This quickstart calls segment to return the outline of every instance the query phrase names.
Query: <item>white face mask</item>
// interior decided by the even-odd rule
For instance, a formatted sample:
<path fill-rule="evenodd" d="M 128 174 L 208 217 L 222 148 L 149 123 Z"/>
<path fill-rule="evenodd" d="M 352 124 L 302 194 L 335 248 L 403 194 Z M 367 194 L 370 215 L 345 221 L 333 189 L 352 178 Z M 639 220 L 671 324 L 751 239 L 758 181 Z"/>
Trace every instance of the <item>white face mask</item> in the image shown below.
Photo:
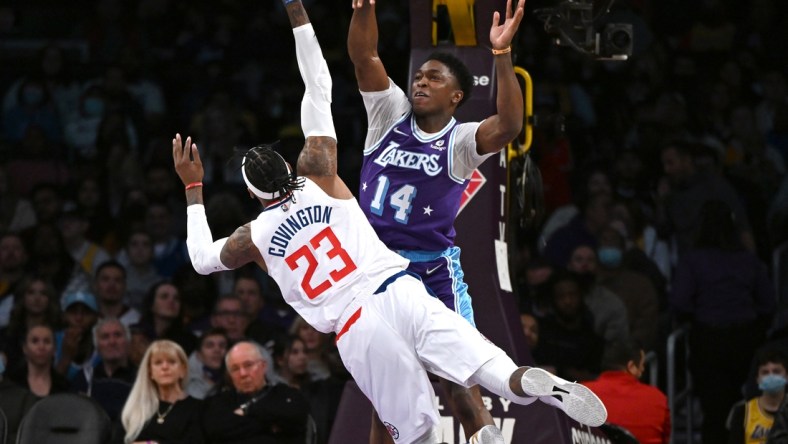
<path fill-rule="evenodd" d="M 787 381 L 785 375 L 773 374 L 769 374 L 762 377 L 758 385 L 759 389 L 765 392 L 770 393 L 775 393 L 783 390 L 786 385 Z"/>

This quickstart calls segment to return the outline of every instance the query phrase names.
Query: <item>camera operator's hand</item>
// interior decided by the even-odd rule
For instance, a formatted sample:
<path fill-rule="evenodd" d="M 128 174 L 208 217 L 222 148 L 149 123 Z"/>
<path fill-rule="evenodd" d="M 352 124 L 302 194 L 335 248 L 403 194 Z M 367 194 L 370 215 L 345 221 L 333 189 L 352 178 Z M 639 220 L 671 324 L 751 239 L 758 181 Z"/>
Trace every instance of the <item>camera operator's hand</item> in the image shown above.
<path fill-rule="evenodd" d="M 496 11 L 493 17 L 493 22 L 490 31 L 490 41 L 493 49 L 498 50 L 505 49 L 509 47 L 523 17 L 524 13 L 525 0 L 518 0 L 518 4 L 514 12 L 511 6 L 512 0 L 507 0 L 506 11 L 506 17 L 504 23 L 500 25 L 500 13 Z"/>

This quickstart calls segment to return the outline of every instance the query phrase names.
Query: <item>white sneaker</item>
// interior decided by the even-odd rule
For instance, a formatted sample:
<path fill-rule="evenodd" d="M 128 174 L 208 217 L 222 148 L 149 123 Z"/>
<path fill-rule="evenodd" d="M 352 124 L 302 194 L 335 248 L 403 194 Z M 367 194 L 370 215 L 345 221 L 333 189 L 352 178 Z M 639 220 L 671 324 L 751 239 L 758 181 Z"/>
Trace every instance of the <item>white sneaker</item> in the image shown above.
<path fill-rule="evenodd" d="M 605 423 L 607 416 L 606 408 L 599 398 L 588 388 L 580 384 L 567 381 L 539 368 L 532 367 L 525 372 L 521 379 L 522 388 L 528 396 L 537 396 L 543 402 L 563 410 L 569 417 L 582 424 L 597 427 Z"/>
<path fill-rule="evenodd" d="M 491 425 L 487 425 L 482 428 L 473 435 L 470 439 L 468 444 L 505 444 L 505 440 L 503 435 L 501 431 L 495 426 Z"/>

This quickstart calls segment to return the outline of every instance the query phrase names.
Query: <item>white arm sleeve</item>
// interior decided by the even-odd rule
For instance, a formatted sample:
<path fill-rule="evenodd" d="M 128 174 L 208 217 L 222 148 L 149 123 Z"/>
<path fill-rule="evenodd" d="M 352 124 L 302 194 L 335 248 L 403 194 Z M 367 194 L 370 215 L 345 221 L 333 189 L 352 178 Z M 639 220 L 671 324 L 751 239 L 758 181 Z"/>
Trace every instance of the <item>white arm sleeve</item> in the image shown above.
<path fill-rule="evenodd" d="M 470 122 L 459 124 L 456 129 L 454 146 L 451 155 L 453 156 L 452 171 L 453 176 L 464 179 L 470 178 L 473 171 L 477 168 L 488 158 L 497 153 L 478 154 L 475 136 L 481 122 Z"/>
<path fill-rule="evenodd" d="M 299 69 L 305 85 L 305 91 L 301 106 L 301 125 L 305 137 L 320 136 L 327 136 L 336 139 L 336 135 L 331 112 L 331 102 L 332 80 L 318 41 L 311 23 L 293 29 L 296 46 L 296 52 Z"/>
<path fill-rule="evenodd" d="M 219 271 L 231 270 L 220 262 L 220 253 L 228 238 L 223 238 L 214 242 L 212 236 L 206 217 L 204 204 L 194 204 L 187 207 L 187 247 L 190 259 L 194 268 L 199 274 L 205 275 Z"/>
<path fill-rule="evenodd" d="M 391 128 L 391 126 L 411 110 L 411 105 L 404 91 L 400 88 L 389 78 L 389 88 L 382 91 L 366 92 L 362 91 L 360 92 L 363 99 L 367 115 L 368 127 L 364 148 L 365 151 L 379 142 Z"/>

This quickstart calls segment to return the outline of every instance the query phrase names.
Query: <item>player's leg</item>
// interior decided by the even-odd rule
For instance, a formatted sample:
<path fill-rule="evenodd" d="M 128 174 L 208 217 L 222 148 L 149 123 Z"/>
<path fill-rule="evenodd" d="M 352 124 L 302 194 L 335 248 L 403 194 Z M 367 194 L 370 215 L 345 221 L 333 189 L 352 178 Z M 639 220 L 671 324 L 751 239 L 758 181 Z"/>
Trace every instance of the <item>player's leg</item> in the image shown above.
<path fill-rule="evenodd" d="M 527 405 L 539 399 L 564 411 L 567 415 L 581 423 L 597 427 L 605 421 L 607 414 L 604 405 L 589 389 L 582 385 L 563 380 L 539 368 L 519 367 L 499 348 L 490 342 L 460 316 L 448 310 L 435 298 L 415 296 L 419 291 L 418 285 L 412 285 L 410 280 L 397 291 L 411 290 L 411 298 L 401 298 L 411 302 L 409 317 L 418 329 L 414 341 L 417 353 L 427 369 L 439 376 L 467 386 L 478 384 L 495 393 L 519 404 Z"/>
<path fill-rule="evenodd" d="M 416 442 L 434 431 L 440 422 L 434 402 L 435 394 L 426 372 L 413 351 L 413 346 L 404 340 L 389 322 L 391 307 L 381 307 L 383 294 L 369 295 L 356 316 L 345 315 L 339 324 L 342 334 L 338 335 L 337 346 L 344 364 L 362 391 L 379 414 L 387 431 L 398 442 Z M 346 318 L 354 320 L 348 328 Z"/>
<path fill-rule="evenodd" d="M 474 315 L 470 296 L 463 278 L 464 274 L 459 261 L 460 251 L 459 247 L 452 247 L 434 257 L 422 252 L 412 252 L 400 251 L 399 253 L 412 261 L 408 269 L 419 275 L 427 287 L 446 307 L 460 315 L 475 327 Z M 484 405 L 479 388 L 475 387 L 468 388 L 445 379 L 441 378 L 440 382 L 446 396 L 448 406 L 460 422 L 467 437 L 473 436 L 485 426 L 494 426 L 493 418 Z"/>

